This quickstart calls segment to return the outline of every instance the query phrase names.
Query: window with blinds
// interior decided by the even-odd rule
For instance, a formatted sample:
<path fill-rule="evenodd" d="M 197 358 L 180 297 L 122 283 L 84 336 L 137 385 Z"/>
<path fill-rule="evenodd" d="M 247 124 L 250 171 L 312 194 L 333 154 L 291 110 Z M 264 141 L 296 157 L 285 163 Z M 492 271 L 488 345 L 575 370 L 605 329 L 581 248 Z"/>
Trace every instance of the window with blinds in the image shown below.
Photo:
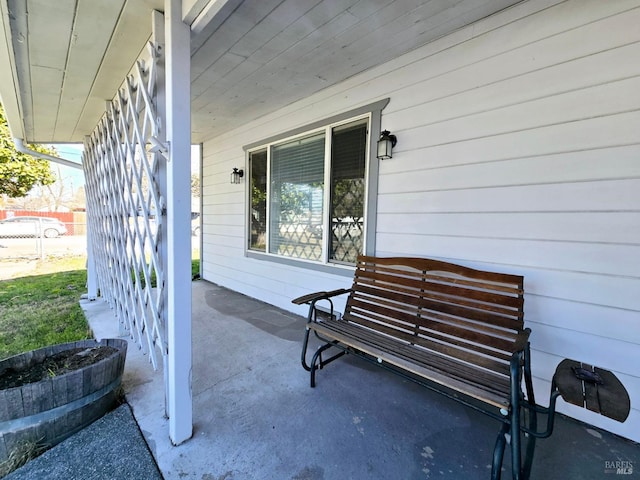
<path fill-rule="evenodd" d="M 249 249 L 279 256 L 323 263 L 336 263 L 353 264 L 363 249 L 366 183 L 365 178 L 368 137 L 368 117 L 338 125 L 329 125 L 324 129 L 288 140 L 267 145 L 249 153 L 251 212 L 249 223 L 250 234 Z"/>
<path fill-rule="evenodd" d="M 322 260 L 322 235 L 316 234 L 323 223 L 325 145 L 325 132 L 319 134 L 275 146 L 271 148 L 270 213 L 269 252 L 285 256 L 313 260 Z"/>

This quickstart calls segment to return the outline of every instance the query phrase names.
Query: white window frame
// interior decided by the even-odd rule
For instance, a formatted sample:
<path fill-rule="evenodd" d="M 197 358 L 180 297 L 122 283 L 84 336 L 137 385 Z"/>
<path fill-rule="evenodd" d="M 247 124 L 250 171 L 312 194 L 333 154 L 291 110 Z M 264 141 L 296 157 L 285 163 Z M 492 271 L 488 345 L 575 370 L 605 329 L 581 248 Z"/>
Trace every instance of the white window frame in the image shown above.
<path fill-rule="evenodd" d="M 365 188 L 363 253 L 371 255 L 375 253 L 376 212 L 378 184 L 379 161 L 375 155 L 377 142 L 381 129 L 381 113 L 390 100 L 387 98 L 365 106 L 345 112 L 252 144 L 245 146 L 245 171 L 250 172 L 249 158 L 250 154 L 267 149 L 267 195 L 266 224 L 270 226 L 270 212 L 271 147 L 321 132 L 325 132 L 325 169 L 324 173 L 325 191 L 323 202 L 323 225 L 328 225 L 330 221 L 330 195 L 332 140 L 332 128 L 367 118 L 368 127 L 365 169 Z M 328 235 L 323 235 L 322 250 L 322 261 L 289 257 L 269 252 L 269 235 L 267 231 L 265 252 L 250 249 L 251 209 L 251 181 L 250 173 L 247 175 L 245 201 L 246 206 L 245 217 L 245 257 L 297 266 L 310 269 L 352 276 L 354 266 L 329 261 Z"/>

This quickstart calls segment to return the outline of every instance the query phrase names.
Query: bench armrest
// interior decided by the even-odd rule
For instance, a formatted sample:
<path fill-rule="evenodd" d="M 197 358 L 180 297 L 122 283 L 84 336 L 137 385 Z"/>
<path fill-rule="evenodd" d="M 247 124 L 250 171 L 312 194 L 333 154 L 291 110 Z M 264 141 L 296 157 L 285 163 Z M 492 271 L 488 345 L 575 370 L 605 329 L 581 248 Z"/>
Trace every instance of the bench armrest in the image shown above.
<path fill-rule="evenodd" d="M 519 352 L 524 351 L 527 345 L 531 331 L 531 329 L 527 328 L 519 332 L 515 340 L 514 351 Z"/>
<path fill-rule="evenodd" d="M 292 303 L 299 305 L 316 301 L 324 299 L 328 299 L 335 296 L 340 295 L 347 293 L 351 291 L 350 289 L 339 289 L 327 292 L 325 291 L 317 292 L 301 296 L 292 300 Z"/>

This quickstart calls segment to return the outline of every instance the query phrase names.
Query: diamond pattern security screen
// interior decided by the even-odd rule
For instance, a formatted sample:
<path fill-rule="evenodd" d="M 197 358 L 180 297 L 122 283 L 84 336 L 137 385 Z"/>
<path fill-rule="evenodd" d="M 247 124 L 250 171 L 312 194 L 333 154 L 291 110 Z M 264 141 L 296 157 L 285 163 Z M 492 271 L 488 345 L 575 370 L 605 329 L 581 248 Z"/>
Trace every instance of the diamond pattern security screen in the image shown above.
<path fill-rule="evenodd" d="M 163 355 L 166 355 L 164 279 L 165 266 L 160 247 L 162 233 L 165 202 L 161 187 L 162 155 L 147 150 L 147 145 L 159 135 L 159 116 L 155 106 L 156 74 L 156 62 L 152 61 L 149 68 L 140 60 L 111 104 L 90 138 L 86 140 L 83 162 L 85 170 L 88 213 L 88 228 L 96 262 L 100 293 L 114 310 L 121 324 L 149 355 L 150 360 L 156 369 L 157 363 L 155 346 L 159 346 Z"/>
<path fill-rule="evenodd" d="M 366 183 L 365 179 L 368 135 L 368 117 L 344 124 L 328 126 L 320 130 L 294 139 L 272 144 L 249 153 L 251 214 L 249 224 L 250 233 L 249 250 L 322 263 L 337 263 L 354 264 L 359 253 L 363 251 L 364 239 Z"/>
<path fill-rule="evenodd" d="M 330 260 L 337 262 L 351 264 L 355 263 L 359 253 L 363 251 L 365 186 L 364 180 L 367 133 L 367 122 L 356 122 L 333 129 L 331 169 L 331 221 Z"/>
<path fill-rule="evenodd" d="M 271 159 L 270 252 L 285 256 L 313 260 L 322 260 L 322 239 L 324 176 L 324 155 L 325 135 L 323 133 L 272 147 Z"/>

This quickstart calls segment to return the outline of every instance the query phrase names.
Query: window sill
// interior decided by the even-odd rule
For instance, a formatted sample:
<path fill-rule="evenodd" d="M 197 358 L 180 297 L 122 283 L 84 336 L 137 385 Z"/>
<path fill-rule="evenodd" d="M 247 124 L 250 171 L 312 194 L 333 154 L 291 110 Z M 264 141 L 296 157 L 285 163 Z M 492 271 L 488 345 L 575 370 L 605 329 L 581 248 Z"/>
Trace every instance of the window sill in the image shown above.
<path fill-rule="evenodd" d="M 286 265 L 309 270 L 348 277 L 353 277 L 355 265 L 329 264 L 323 264 L 311 261 L 296 259 L 265 253 L 248 250 L 246 252 L 246 257 L 257 260 L 271 262 L 283 265 Z"/>

